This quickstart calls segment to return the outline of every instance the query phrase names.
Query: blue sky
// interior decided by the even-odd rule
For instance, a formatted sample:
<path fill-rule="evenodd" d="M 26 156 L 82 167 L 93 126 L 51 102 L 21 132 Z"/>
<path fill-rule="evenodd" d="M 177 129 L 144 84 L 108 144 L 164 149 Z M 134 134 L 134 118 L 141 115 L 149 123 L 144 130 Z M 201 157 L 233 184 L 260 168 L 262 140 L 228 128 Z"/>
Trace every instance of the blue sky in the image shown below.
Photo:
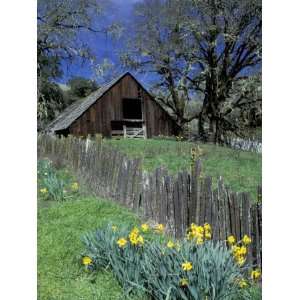
<path fill-rule="evenodd" d="M 117 51 L 122 48 L 125 39 L 113 40 L 111 38 L 107 38 L 104 34 L 97 34 L 90 32 L 85 32 L 80 35 L 80 38 L 89 45 L 96 57 L 96 63 L 100 64 L 105 57 L 117 66 L 119 66 Z M 133 16 L 133 8 L 134 4 L 142 0 L 112 0 L 114 8 L 108 10 L 110 14 L 105 17 L 104 23 L 109 24 L 115 22 L 119 22 L 124 25 L 127 36 L 130 31 L 127 26 Z M 61 83 L 66 83 L 71 78 L 75 76 L 80 76 L 95 80 L 98 82 L 102 79 L 98 78 L 88 62 L 83 63 L 75 62 L 71 65 L 63 63 L 64 76 L 57 81 Z M 132 72 L 137 78 L 146 88 L 150 87 L 152 81 L 156 77 L 152 74 L 141 74 Z M 249 69 L 245 69 L 241 75 L 252 73 Z M 255 72 L 258 70 L 251 69 Z M 259 65 L 256 69 L 260 69 Z"/>
<path fill-rule="evenodd" d="M 103 35 L 89 32 L 85 32 L 80 35 L 80 39 L 89 44 L 93 51 L 96 56 L 96 63 L 100 63 L 105 57 L 111 61 L 116 65 L 118 65 L 118 57 L 116 52 L 119 50 L 122 45 L 123 41 L 122 39 L 118 40 L 113 40 Z M 113 0 L 113 5 L 115 5 L 115 9 L 110 10 L 111 14 L 108 17 L 108 22 L 112 22 L 117 21 L 126 24 L 130 19 L 133 13 L 133 5 L 140 0 Z M 63 63 L 64 76 L 57 81 L 61 83 L 66 83 L 71 77 L 76 76 L 80 76 L 92 79 L 99 81 L 88 62 L 83 63 L 75 62 L 71 65 L 66 63 Z M 134 74 L 143 84 L 147 85 L 147 75 Z"/>

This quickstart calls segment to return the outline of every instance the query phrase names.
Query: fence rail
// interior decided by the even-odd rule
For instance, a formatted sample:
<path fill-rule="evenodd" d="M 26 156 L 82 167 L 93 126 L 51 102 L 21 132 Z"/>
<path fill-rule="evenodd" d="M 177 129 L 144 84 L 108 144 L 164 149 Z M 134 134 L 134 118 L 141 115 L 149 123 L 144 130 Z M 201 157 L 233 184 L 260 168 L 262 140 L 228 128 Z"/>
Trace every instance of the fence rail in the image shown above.
<path fill-rule="evenodd" d="M 262 144 L 261 142 L 254 139 L 231 138 L 227 137 L 229 138 L 225 139 L 225 144 L 231 148 L 239 150 L 249 151 L 258 153 L 262 153 Z"/>
<path fill-rule="evenodd" d="M 58 139 L 50 136 L 39 136 L 38 141 L 38 156 L 43 157 L 48 157 L 68 164 L 93 192 L 101 196 L 109 198 L 133 210 L 140 215 L 166 225 L 168 229 L 177 239 L 184 236 L 188 226 L 193 222 L 198 224 L 209 223 L 213 226 L 213 240 L 225 240 L 229 235 L 233 235 L 240 239 L 246 234 L 251 236 L 253 242 L 248 255 L 248 260 L 255 265 L 261 266 L 261 230 L 262 226 L 261 203 L 252 201 L 248 193 L 237 193 L 232 191 L 226 186 L 220 177 L 214 189 L 211 176 L 200 180 L 201 170 L 201 161 L 196 161 L 191 167 L 191 172 L 182 171 L 175 176 L 170 175 L 167 170 L 161 167 L 151 173 L 142 171 L 141 159 L 129 159 L 125 155 L 98 141 L 94 142 L 71 137 Z M 261 187 L 258 187 L 258 199 L 261 199 Z"/>

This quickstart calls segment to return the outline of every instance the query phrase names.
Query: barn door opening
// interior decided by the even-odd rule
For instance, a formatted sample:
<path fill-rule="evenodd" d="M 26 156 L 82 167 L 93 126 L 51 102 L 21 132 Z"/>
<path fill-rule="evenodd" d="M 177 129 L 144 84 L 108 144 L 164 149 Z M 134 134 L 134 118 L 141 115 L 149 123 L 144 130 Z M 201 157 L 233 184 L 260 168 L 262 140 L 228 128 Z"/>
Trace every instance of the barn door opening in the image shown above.
<path fill-rule="evenodd" d="M 143 117 L 142 112 L 142 106 L 141 101 L 140 99 L 132 98 L 124 98 L 123 101 L 123 119 L 142 120 Z"/>

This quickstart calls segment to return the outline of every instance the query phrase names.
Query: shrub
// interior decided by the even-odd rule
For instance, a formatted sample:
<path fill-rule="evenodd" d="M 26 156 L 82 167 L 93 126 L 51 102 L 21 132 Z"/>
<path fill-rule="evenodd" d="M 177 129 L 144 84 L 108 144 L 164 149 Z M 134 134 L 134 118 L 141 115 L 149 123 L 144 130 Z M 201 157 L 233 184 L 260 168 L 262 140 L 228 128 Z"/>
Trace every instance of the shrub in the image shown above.
<path fill-rule="evenodd" d="M 131 229 L 127 228 L 116 230 L 109 224 L 107 228 L 99 229 L 94 233 L 89 233 L 82 238 L 87 251 L 82 256 L 91 258 L 91 262 L 87 268 L 91 270 L 95 270 L 110 268 L 126 291 L 142 290 L 154 299 L 178 299 L 211 300 L 250 299 L 248 289 L 242 288 L 248 286 L 248 281 L 244 278 L 243 271 L 238 264 L 231 250 L 227 249 L 225 242 L 214 242 L 210 240 L 210 227 L 207 223 L 204 227 L 193 224 L 188 233 L 187 238 L 180 243 L 172 240 L 158 239 L 153 238 L 156 233 L 144 233 L 138 228 Z M 202 241 L 199 240 L 202 234 Z"/>

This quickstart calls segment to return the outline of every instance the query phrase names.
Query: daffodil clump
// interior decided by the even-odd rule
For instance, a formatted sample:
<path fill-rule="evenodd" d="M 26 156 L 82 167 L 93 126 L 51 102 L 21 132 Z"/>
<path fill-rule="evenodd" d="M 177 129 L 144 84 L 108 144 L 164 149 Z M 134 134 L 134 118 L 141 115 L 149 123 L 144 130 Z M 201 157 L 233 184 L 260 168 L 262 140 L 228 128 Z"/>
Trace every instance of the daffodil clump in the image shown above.
<path fill-rule="evenodd" d="M 211 240 L 212 236 L 212 230 L 210 224 L 206 223 L 202 226 L 199 226 L 193 223 L 192 223 L 188 229 L 187 232 L 186 238 L 190 241 L 194 241 L 197 245 L 201 245 L 206 240 Z"/>
<path fill-rule="evenodd" d="M 38 186 L 39 198 L 46 200 L 64 201 L 72 198 L 78 194 L 79 190 L 79 186 L 78 182 L 74 181 L 71 175 L 65 170 L 57 170 L 53 165 L 51 161 L 47 160 L 39 160 L 38 163 Z"/>
<path fill-rule="evenodd" d="M 129 240 L 132 245 L 137 246 L 142 246 L 144 243 L 144 239 L 142 235 L 140 235 L 139 230 L 136 226 L 135 228 L 133 228 L 129 234 Z"/>
<path fill-rule="evenodd" d="M 261 273 L 260 269 L 256 268 L 257 269 L 252 270 L 250 274 L 250 278 L 254 281 L 258 281 L 261 277 Z"/>
<path fill-rule="evenodd" d="M 246 288 L 250 286 L 252 285 L 250 284 L 255 284 L 255 282 L 259 281 L 261 277 L 261 273 L 260 269 L 257 268 L 250 271 L 250 280 L 248 280 L 245 278 L 243 278 L 243 277 L 238 280 L 237 281 L 238 286 L 242 289 Z"/>
<path fill-rule="evenodd" d="M 239 297 L 260 277 L 260 270 L 254 269 L 249 273 L 249 277 L 245 276 L 245 271 L 236 262 L 236 257 L 242 257 L 246 255 L 245 247 L 250 243 L 249 237 L 245 237 L 238 244 L 233 236 L 227 238 L 230 250 L 224 242 L 212 242 L 212 227 L 206 223 L 202 225 L 191 224 L 187 232 L 187 237 L 179 242 L 174 239 L 167 238 L 162 234 L 165 230 L 165 224 L 150 225 L 145 223 L 138 226 L 124 228 L 120 226 L 112 225 L 87 235 L 83 239 L 86 249 L 82 263 L 88 270 L 111 269 L 125 290 L 132 291 L 140 288 L 146 291 L 151 299 L 165 300 L 168 294 L 170 299 L 192 299 L 196 300 L 209 299 L 214 295 L 215 299 L 225 299 L 232 300 L 245 298 Z"/>
<path fill-rule="evenodd" d="M 251 244 L 251 239 L 248 235 L 244 235 L 241 241 L 237 242 L 236 243 L 236 238 L 232 235 L 227 238 L 227 242 L 231 249 L 232 254 L 236 262 L 239 266 L 243 266 L 245 263 L 247 258 L 248 250 L 247 246 Z"/>

